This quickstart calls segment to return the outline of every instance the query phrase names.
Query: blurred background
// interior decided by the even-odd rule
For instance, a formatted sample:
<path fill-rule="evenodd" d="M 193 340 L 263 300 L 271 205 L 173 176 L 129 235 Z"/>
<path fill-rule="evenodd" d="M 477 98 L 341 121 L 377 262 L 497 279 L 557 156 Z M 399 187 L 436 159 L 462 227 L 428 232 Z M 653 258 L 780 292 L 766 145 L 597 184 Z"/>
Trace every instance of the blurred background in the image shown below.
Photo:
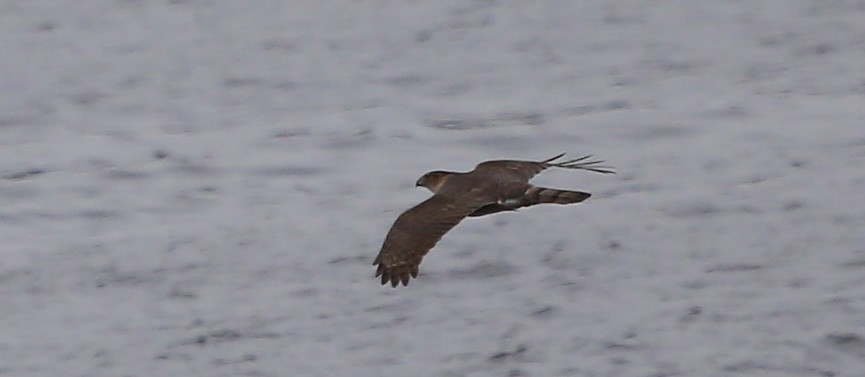
<path fill-rule="evenodd" d="M 865 370 L 865 68 L 865 1 L 632 1 L 614 2 L 454 0 L 376 1 L 78 0 L 0 1 L 0 375 L 17 376 L 694 376 L 858 376 Z M 592 154 L 617 168 L 617 176 L 551 170 L 535 178 L 536 184 L 589 191 L 595 196 L 578 206 L 543 206 L 464 221 L 425 258 L 419 279 L 407 288 L 380 287 L 371 263 L 396 215 L 430 195 L 413 184 L 423 172 L 438 169 L 464 171 L 487 159 L 544 159 L 560 153 Z"/>

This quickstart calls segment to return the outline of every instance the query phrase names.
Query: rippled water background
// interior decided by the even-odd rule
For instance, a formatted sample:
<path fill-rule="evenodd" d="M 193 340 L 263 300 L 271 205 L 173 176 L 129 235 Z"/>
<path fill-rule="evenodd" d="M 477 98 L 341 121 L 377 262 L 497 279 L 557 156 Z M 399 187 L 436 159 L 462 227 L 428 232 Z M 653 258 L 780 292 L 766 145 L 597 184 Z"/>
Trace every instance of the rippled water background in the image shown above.
<path fill-rule="evenodd" d="M 267 1 L 34 0 L 0 2 L 0 376 L 860 376 L 865 369 L 865 9 L 864 1 L 647 1 L 601 2 L 545 1 Z M 479 161 L 496 158 L 542 159 L 562 152 L 592 153 L 618 168 L 615 176 L 549 170 L 535 180 L 543 185 L 592 191 L 592 199 L 573 207 L 544 206 L 466 221 L 448 235 L 424 261 L 420 278 L 405 290 L 379 287 L 371 263 L 393 218 L 428 195 L 412 185 L 425 170 L 469 170 Z"/>

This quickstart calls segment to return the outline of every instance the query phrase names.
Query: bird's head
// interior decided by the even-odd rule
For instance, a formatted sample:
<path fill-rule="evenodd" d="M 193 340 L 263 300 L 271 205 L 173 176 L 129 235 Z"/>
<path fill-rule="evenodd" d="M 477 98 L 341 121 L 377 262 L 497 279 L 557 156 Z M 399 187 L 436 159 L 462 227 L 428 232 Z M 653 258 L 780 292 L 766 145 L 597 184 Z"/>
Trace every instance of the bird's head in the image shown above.
<path fill-rule="evenodd" d="M 426 173 L 417 180 L 416 185 L 418 187 L 424 187 L 435 193 L 452 173 L 443 171 L 432 171 Z"/>

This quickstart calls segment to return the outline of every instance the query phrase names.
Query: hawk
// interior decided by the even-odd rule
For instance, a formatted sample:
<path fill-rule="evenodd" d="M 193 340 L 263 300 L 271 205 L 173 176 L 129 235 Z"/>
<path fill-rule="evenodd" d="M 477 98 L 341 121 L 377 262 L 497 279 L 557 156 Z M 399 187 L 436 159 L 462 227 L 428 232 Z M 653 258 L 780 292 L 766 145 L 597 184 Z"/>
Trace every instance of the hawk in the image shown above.
<path fill-rule="evenodd" d="M 606 174 L 614 173 L 611 167 L 602 165 L 604 161 L 592 160 L 590 155 L 567 161 L 555 162 L 566 154 L 561 154 L 542 161 L 498 160 L 482 162 L 469 172 L 430 171 L 417 180 L 416 185 L 429 189 L 434 195 L 398 216 L 385 238 L 381 249 L 373 264 L 378 266 L 375 276 L 381 278 L 382 286 L 390 282 L 394 288 L 400 283 L 407 287 L 410 278 L 416 278 L 423 258 L 446 233 L 466 217 L 477 217 L 505 211 L 514 211 L 520 208 L 545 203 L 565 204 L 580 203 L 592 195 L 585 192 L 547 188 L 530 185 L 529 180 L 542 171 L 552 167 L 584 170 Z"/>

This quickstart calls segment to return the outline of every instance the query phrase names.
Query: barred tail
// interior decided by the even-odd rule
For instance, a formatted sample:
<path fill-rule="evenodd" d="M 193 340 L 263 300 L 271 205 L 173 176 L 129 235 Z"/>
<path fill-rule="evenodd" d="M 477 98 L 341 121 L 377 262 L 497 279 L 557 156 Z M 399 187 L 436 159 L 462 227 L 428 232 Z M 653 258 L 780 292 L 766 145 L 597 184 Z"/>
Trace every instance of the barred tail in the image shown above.
<path fill-rule="evenodd" d="M 533 186 L 526 191 L 523 198 L 524 206 L 528 206 L 545 203 L 566 204 L 570 204 L 582 202 L 591 196 L 591 194 L 584 192 L 563 190 Z"/>
<path fill-rule="evenodd" d="M 482 216 L 505 211 L 513 211 L 523 207 L 527 207 L 543 203 L 566 204 L 580 203 L 592 195 L 585 192 L 554 189 L 541 187 L 530 186 L 521 197 L 502 201 L 493 204 L 489 204 L 481 207 L 472 212 L 467 216 L 474 217 Z"/>

